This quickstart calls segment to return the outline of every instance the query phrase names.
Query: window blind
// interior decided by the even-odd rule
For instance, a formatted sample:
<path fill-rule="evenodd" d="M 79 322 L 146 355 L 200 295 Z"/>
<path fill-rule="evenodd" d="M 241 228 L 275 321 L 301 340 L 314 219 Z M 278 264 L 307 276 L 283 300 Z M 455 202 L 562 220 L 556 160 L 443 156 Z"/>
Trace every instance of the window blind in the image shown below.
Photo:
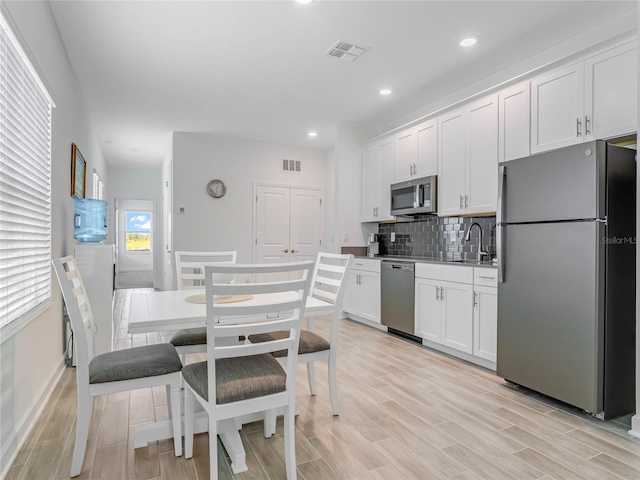
<path fill-rule="evenodd" d="M 4 17 L 0 13 L 0 328 L 19 318 L 51 297 L 51 117 L 52 101 L 12 32 Z"/>
<path fill-rule="evenodd" d="M 94 169 L 93 174 L 93 194 L 92 198 L 102 200 L 103 198 L 103 188 L 104 186 L 99 176 Z"/>

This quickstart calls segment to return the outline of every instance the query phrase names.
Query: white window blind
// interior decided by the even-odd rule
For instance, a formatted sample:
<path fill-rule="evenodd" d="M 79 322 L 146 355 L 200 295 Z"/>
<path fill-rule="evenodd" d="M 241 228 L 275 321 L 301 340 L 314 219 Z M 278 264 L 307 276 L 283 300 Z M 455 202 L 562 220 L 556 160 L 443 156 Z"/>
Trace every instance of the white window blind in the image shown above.
<path fill-rule="evenodd" d="M 93 194 L 92 198 L 102 200 L 103 198 L 103 190 L 104 186 L 99 176 L 95 170 L 94 168 L 93 175 Z"/>
<path fill-rule="evenodd" d="M 0 328 L 23 316 L 51 297 L 51 117 L 52 101 L 1 13 L 0 16 Z"/>

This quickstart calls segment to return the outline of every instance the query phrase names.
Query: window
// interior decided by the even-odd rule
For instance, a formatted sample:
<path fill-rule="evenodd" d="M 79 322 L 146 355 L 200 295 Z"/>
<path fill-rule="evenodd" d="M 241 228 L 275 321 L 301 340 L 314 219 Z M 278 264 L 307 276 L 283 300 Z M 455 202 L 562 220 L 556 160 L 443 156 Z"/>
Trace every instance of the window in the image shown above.
<path fill-rule="evenodd" d="M 52 101 L 10 28 L 4 16 L 0 12 L 0 245 L 0 327 L 33 314 L 34 309 L 44 306 L 51 297 L 51 119 Z"/>
<path fill-rule="evenodd" d="M 126 226 L 125 230 L 126 242 L 126 252 L 151 252 L 151 212 L 126 212 Z"/>
<path fill-rule="evenodd" d="M 104 185 L 101 180 L 94 168 L 93 173 L 93 194 L 92 198 L 102 200 L 103 198 L 103 191 Z"/>

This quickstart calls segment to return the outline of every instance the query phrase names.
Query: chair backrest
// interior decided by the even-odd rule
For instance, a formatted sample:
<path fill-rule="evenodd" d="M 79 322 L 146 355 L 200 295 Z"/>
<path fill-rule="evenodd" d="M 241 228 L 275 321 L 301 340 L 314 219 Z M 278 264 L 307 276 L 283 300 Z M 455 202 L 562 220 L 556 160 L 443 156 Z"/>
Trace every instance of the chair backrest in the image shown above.
<path fill-rule="evenodd" d="M 200 288 L 204 286 L 204 265 L 215 263 L 236 263 L 237 251 L 215 252 L 204 252 L 176 251 L 175 256 L 177 284 L 177 290 Z"/>
<path fill-rule="evenodd" d="M 60 285 L 70 320 L 75 342 L 75 353 L 77 370 L 78 386 L 87 385 L 89 381 L 88 366 L 93 356 L 93 335 L 94 323 L 90 303 L 79 271 L 74 256 L 69 256 L 51 260 Z"/>
<path fill-rule="evenodd" d="M 333 304 L 334 306 L 330 330 L 330 343 L 336 348 L 338 325 L 342 309 L 343 300 L 346 289 L 347 281 L 354 258 L 352 254 L 335 254 L 319 252 L 316 261 L 310 289 L 310 296 L 314 297 Z M 312 323 L 310 319 L 308 321 L 308 328 L 312 329 Z"/>
<path fill-rule="evenodd" d="M 314 297 L 333 304 L 339 309 L 341 309 L 346 285 L 346 279 L 348 276 L 353 262 L 354 256 L 350 254 L 333 254 L 320 252 L 317 257 L 312 280 L 310 295 Z"/>
<path fill-rule="evenodd" d="M 295 392 L 296 366 L 301 323 L 310 286 L 313 262 L 301 262 L 274 264 L 217 264 L 205 266 L 205 285 L 207 328 L 207 359 L 228 358 L 262 354 L 288 349 L 286 389 L 290 392 Z M 297 279 L 262 283 L 240 283 L 236 284 L 214 283 L 215 276 L 223 274 L 246 275 L 250 278 L 259 278 L 263 274 L 273 274 L 288 273 Z M 288 331 L 288 337 L 259 343 L 248 343 L 229 346 L 216 346 L 216 338 L 246 336 L 277 331 Z M 209 362 L 208 373 L 209 398 L 217 398 L 210 393 L 215 391 L 215 362 Z M 233 298 L 220 298 L 234 295 L 251 296 L 249 300 L 242 302 L 227 302 Z"/>

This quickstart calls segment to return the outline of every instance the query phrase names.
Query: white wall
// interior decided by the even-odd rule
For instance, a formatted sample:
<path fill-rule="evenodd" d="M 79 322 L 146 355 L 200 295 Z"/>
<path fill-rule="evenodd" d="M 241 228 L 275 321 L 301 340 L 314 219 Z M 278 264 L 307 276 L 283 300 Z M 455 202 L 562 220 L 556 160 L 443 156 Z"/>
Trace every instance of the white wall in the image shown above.
<path fill-rule="evenodd" d="M 3 1 L 0 5 L 47 87 L 56 105 L 52 115 L 52 258 L 73 253 L 73 202 L 70 196 L 70 172 L 71 144 L 76 142 L 87 161 L 88 191 L 91 192 L 91 172 L 95 169 L 104 181 L 107 195 L 109 191 L 109 179 L 105 161 L 82 98 L 78 84 L 59 37 L 47 2 Z M 57 281 L 53 276 L 53 305 L 0 344 L 0 382 L 2 391 L 0 410 L 0 473 L 4 475 L 55 385 L 64 367 L 63 354 L 62 298 Z M 61 432 L 57 435 L 66 436 L 69 432 Z"/>
<path fill-rule="evenodd" d="M 281 145 L 223 139 L 200 134 L 176 133 L 173 139 L 172 232 L 173 250 L 199 250 L 203 251 L 228 250 L 238 250 L 238 262 L 253 262 L 254 235 L 253 216 L 255 202 L 254 183 L 262 183 L 325 188 L 325 152 L 320 150 Z M 215 178 L 223 179 L 227 187 L 227 194 L 219 199 L 210 198 L 206 192 L 207 182 Z M 282 172 L 282 159 L 302 160 L 302 173 Z M 184 207 L 185 213 L 178 213 L 179 207 Z"/>
<path fill-rule="evenodd" d="M 361 224 L 362 180 L 361 153 L 360 144 L 376 133 L 375 129 L 369 126 L 341 123 L 336 126 L 335 135 L 335 187 L 337 207 L 335 211 L 336 230 L 332 233 L 340 246 L 365 246 L 368 233 L 377 232 L 377 224 Z M 349 238 L 345 242 L 345 235 Z"/>

